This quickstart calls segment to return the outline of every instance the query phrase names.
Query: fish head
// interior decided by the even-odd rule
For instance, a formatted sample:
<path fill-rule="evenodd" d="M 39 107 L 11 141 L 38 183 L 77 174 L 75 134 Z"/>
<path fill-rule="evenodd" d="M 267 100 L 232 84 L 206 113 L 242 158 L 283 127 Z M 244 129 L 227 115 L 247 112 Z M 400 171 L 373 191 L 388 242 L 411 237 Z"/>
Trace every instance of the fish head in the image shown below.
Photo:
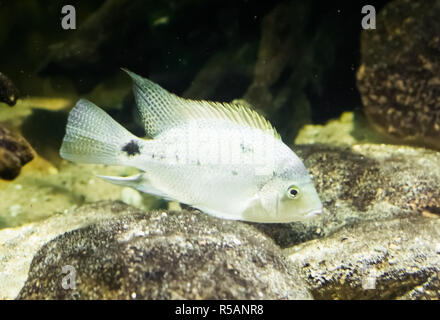
<path fill-rule="evenodd" d="M 304 220 L 315 216 L 321 213 L 323 208 L 318 194 L 312 180 L 299 182 L 297 181 L 290 181 L 287 185 L 286 183 L 282 189 L 279 199 L 279 209 L 275 212 L 279 220 L 289 222 Z"/>
<path fill-rule="evenodd" d="M 279 175 L 275 175 L 261 187 L 243 214 L 243 218 L 248 221 L 267 223 L 286 223 L 305 220 L 315 216 L 321 213 L 323 208 L 319 196 L 311 179 L 304 166 L 298 173 L 297 167 L 289 173 L 284 171 L 284 173 Z"/>

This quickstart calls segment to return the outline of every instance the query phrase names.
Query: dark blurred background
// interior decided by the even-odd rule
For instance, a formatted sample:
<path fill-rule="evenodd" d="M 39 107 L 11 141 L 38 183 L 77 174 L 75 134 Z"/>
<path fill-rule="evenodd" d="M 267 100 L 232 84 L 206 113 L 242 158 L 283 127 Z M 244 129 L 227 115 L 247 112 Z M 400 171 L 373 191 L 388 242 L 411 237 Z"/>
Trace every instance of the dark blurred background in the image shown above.
<path fill-rule="evenodd" d="M 355 80 L 360 57 L 361 7 L 367 4 L 374 5 L 378 13 L 388 1 L 226 1 L 183 0 L 179 1 L 107 0 L 91 1 L 29 0 L 25 1 L 0 1 L 0 70 L 14 82 L 23 96 L 76 96 L 87 95 L 103 83 L 113 83 L 113 87 L 129 85 L 129 81 L 119 67 L 125 67 L 157 82 L 172 92 L 191 98 L 225 101 L 242 98 L 253 105 L 273 122 L 283 136 L 293 137 L 304 123 L 321 123 L 338 116 L 344 111 L 360 108 L 361 103 Z M 62 30 L 61 25 L 61 8 L 68 3 L 76 8 L 77 30 Z M 121 103 L 125 96 L 116 96 L 115 101 L 97 98 L 96 104 Z"/>

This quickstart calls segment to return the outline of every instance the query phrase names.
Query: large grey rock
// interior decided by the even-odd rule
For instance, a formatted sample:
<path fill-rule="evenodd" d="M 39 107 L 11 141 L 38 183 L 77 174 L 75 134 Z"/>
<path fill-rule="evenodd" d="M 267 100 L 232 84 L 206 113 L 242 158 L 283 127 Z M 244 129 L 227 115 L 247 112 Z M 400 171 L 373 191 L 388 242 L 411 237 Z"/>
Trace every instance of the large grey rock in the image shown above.
<path fill-rule="evenodd" d="M 335 147 L 323 145 L 306 145 L 293 147 L 299 156 L 304 159 L 305 164 L 311 173 L 324 207 L 323 215 L 311 220 L 288 224 L 254 224 L 254 226 L 274 238 L 277 243 L 283 247 L 287 247 L 315 238 L 327 236 L 345 226 L 355 225 L 365 221 L 379 221 L 395 217 L 417 216 L 421 214 L 430 215 L 440 215 L 440 153 L 426 149 L 387 145 L 360 144 L 349 147 Z"/>
<path fill-rule="evenodd" d="M 34 151 L 28 142 L 21 135 L 12 132 L 0 124 L 0 179 L 12 180 L 18 176 L 23 166 L 34 158 Z"/>
<path fill-rule="evenodd" d="M 139 210 L 125 205 L 121 202 L 115 201 L 99 202 L 85 205 L 75 210 L 67 210 L 63 213 L 57 213 L 42 221 L 30 223 L 20 227 L 14 228 L 8 228 L 0 230 L 0 300 L 15 298 L 24 284 L 27 278 L 30 265 L 34 256 L 43 245 L 63 233 L 118 216 L 122 213 L 128 214 L 140 211 Z"/>
<path fill-rule="evenodd" d="M 399 141 L 440 148 L 440 102 L 439 97 L 440 79 L 439 75 L 440 63 L 440 22 L 438 18 L 440 14 L 440 0 L 395 0 L 387 4 L 377 15 L 377 30 L 363 30 L 361 38 L 361 65 L 357 74 L 357 85 L 361 95 L 365 113 L 372 124 L 382 132 Z"/>
<path fill-rule="evenodd" d="M 440 161 L 438 152 L 401 146 L 361 144 L 348 147 L 336 147 L 321 145 L 298 146 L 294 149 L 304 160 L 312 175 L 325 208 L 323 216 L 302 223 L 282 224 L 250 224 L 216 219 L 196 212 L 169 213 L 155 212 L 146 214 L 117 202 L 90 204 L 68 214 L 58 215 L 46 221 L 17 229 L 0 231 L 0 253 L 4 253 L 0 261 L 0 293 L 2 297 L 14 297 L 25 281 L 31 259 L 35 254 L 28 280 L 21 293 L 20 298 L 211 298 L 285 298 L 308 297 L 304 284 L 297 278 L 295 265 L 302 264 L 298 255 L 295 263 L 285 263 L 278 247 L 266 236 L 255 230 L 262 231 L 284 248 L 301 243 L 295 250 L 323 245 L 333 247 L 339 237 L 353 239 L 359 244 L 350 252 L 355 259 L 357 250 L 366 257 L 351 263 L 353 274 L 360 268 L 366 272 L 376 265 L 367 261 L 385 261 L 383 256 L 377 257 L 367 250 L 389 243 L 385 256 L 398 245 L 386 242 L 395 238 L 406 248 L 392 252 L 400 264 L 394 269 L 386 269 L 376 284 L 377 292 L 356 287 L 366 277 L 352 280 L 353 290 L 349 292 L 344 281 L 334 282 L 330 275 L 321 288 L 312 283 L 314 298 L 409 298 L 434 297 L 439 280 L 433 271 L 437 263 L 435 244 L 439 244 L 438 233 L 439 193 Z M 61 289 L 62 276 L 61 269 L 65 265 L 73 265 L 78 271 L 77 291 Z M 337 247 L 324 250 L 326 255 L 346 259 Z M 330 272 L 318 261 L 315 269 L 318 281 L 320 266 L 323 273 Z M 414 271 L 403 272 L 412 262 Z M 37 250 L 49 240 L 53 240 L 36 254 Z M 306 280 L 310 275 L 302 269 L 301 273 Z M 357 246 L 365 248 L 366 252 L 359 251 Z M 309 242 L 305 242 L 315 238 L 325 238 Z M 345 270 L 345 265 L 341 263 L 341 270 Z"/>
<path fill-rule="evenodd" d="M 436 218 L 418 217 L 416 218 L 393 219 L 386 221 L 365 223 L 355 227 L 347 227 L 325 239 L 313 240 L 285 250 L 292 262 L 302 265 L 301 274 L 310 284 L 314 298 L 323 299 L 440 299 L 440 219 Z"/>
<path fill-rule="evenodd" d="M 295 266 L 289 263 L 272 240 L 242 222 L 221 220 L 195 211 L 170 212 L 154 211 L 147 213 L 131 213 L 67 233 L 46 244 L 35 256 L 31 265 L 28 279 L 17 298 L 24 299 L 160 299 L 307 299 L 311 298 L 304 280 L 299 277 Z M 62 269 L 65 265 L 73 266 L 76 271 L 76 288 L 67 290 L 62 287 L 63 276 Z"/>

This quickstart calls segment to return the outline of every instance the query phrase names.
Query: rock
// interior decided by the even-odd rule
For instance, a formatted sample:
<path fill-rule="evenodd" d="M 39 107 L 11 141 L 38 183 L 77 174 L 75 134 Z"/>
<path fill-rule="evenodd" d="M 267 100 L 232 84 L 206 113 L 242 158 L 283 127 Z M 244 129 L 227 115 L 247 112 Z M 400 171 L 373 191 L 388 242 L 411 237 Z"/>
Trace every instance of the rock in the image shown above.
<path fill-rule="evenodd" d="M 295 41 L 299 38 L 307 16 L 309 7 L 304 4 L 283 3 L 278 5 L 269 13 L 264 18 L 262 24 L 262 33 L 257 62 L 256 62 L 253 81 L 246 94 L 245 99 L 253 102 L 257 102 L 259 107 L 267 112 L 269 108 L 274 108 L 273 103 L 273 95 L 269 90 L 279 78 L 284 69 L 291 64 L 292 57 L 295 53 L 294 46 Z"/>
<path fill-rule="evenodd" d="M 71 99 L 63 98 L 35 97 L 25 97 L 18 100 L 15 108 L 0 108 L 0 122 L 12 130 L 16 130 L 21 131 L 22 126 L 25 121 L 32 115 L 35 110 L 42 109 L 54 111 L 62 110 L 67 108 L 73 106 L 73 102 Z M 41 126 L 40 129 L 41 132 Z"/>
<path fill-rule="evenodd" d="M 295 139 L 295 145 L 308 144 L 323 144 L 335 146 L 350 146 L 361 143 L 386 143 L 391 141 L 387 137 L 380 134 L 373 129 L 362 114 L 355 112 L 345 112 L 337 119 L 329 120 L 325 125 L 311 124 L 303 126 Z"/>
<path fill-rule="evenodd" d="M 18 176 L 21 170 L 22 166 L 32 160 L 34 156 L 32 148 L 29 144 L 24 138 L 17 134 L 12 132 L 4 127 L 0 125 L 0 179 L 12 180 Z"/>
<path fill-rule="evenodd" d="M 105 58 L 104 52 L 108 50 L 108 47 L 114 45 L 115 39 L 123 39 L 128 37 L 128 33 L 133 32 L 132 26 L 122 23 L 126 19 L 131 18 L 133 22 L 138 20 L 139 12 L 132 9 L 138 7 L 139 1 L 132 2 L 127 0 L 111 0 L 104 3 L 83 22 L 67 41 L 62 42 L 51 45 L 47 56 L 45 60 L 40 66 L 40 75 L 46 75 L 67 74 L 71 77 L 80 80 L 75 80 L 75 84 L 79 92 L 83 93 L 89 91 L 101 80 L 115 71 L 114 68 L 110 68 L 111 64 L 120 65 L 114 53 Z M 120 41 L 116 47 L 128 46 L 124 41 Z M 110 63 L 109 67 L 105 67 L 105 63 Z M 93 37 L 93 35 L 99 34 L 99 37 Z M 144 43 L 148 43 L 147 39 Z"/>
<path fill-rule="evenodd" d="M 327 238 L 311 241 L 294 247 L 285 251 L 293 263 L 302 265 L 301 272 L 302 277 L 307 280 L 316 299 L 440 299 L 440 283 L 439 279 L 440 271 L 440 219 L 436 218 L 417 217 L 417 218 L 394 219 L 380 222 L 375 221 L 352 227 L 347 227 Z"/>
<path fill-rule="evenodd" d="M 143 199 L 139 191 L 136 190 L 132 188 L 126 187 L 122 188 L 121 189 L 121 201 L 129 205 L 135 206 L 136 207 L 140 207 L 142 204 Z"/>
<path fill-rule="evenodd" d="M 373 31 L 369 30 L 363 30 L 361 40 L 361 65 L 357 74 L 357 84 L 362 97 L 365 112 L 369 120 L 381 131 L 397 140 L 436 148 L 440 148 L 440 24 L 440 0 L 395 0 L 386 5 L 379 13 L 377 17 L 377 29 Z"/>
<path fill-rule="evenodd" d="M 0 299 L 14 299 L 22 288 L 27 278 L 30 265 L 35 254 L 45 243 L 66 232 L 123 214 L 129 214 L 140 211 L 139 210 L 119 202 L 99 202 L 91 204 L 85 205 L 75 210 L 67 210 L 63 213 L 58 213 L 45 220 L 28 224 L 23 227 L 2 229 L 0 231 Z"/>
<path fill-rule="evenodd" d="M 345 4 L 343 10 L 332 2 L 304 1 L 288 1 L 277 4 L 275 8 L 267 13 L 262 21 L 257 60 L 254 69 L 254 76 L 243 98 L 263 113 L 277 128 L 283 137 L 295 136 L 304 124 L 323 122 L 345 111 L 350 110 L 361 102 L 355 87 L 353 76 L 354 66 L 358 62 L 359 20 L 357 13 L 361 10 L 355 2 Z"/>
<path fill-rule="evenodd" d="M 173 92 L 181 95 L 201 69 L 205 69 L 205 65 L 213 65 L 210 61 L 225 62 L 228 69 L 228 78 L 215 79 L 211 82 L 206 82 L 204 89 L 196 85 L 189 92 L 206 93 L 220 84 L 223 86 L 223 93 L 235 92 L 234 84 L 239 83 L 243 89 L 240 96 L 246 87 L 242 85 L 242 80 L 235 79 L 244 72 L 239 69 L 243 67 L 235 62 L 224 61 L 228 58 L 243 60 L 235 55 L 241 51 L 228 49 L 254 46 L 258 41 L 258 25 L 262 15 L 274 5 L 270 3 L 251 7 L 247 4 L 228 4 L 226 7 L 224 1 L 218 0 L 207 3 L 191 0 L 156 3 L 140 0 L 108 0 L 99 5 L 83 9 L 84 22 L 78 23 L 77 30 L 68 36 L 61 37 L 63 41 L 49 47 L 47 58 L 40 66 L 40 76 L 61 76 L 71 78 L 78 91 L 85 94 L 100 82 L 120 72 L 118 67 L 125 67 L 151 79 Z M 251 48 L 252 59 L 245 61 L 250 66 L 243 69 L 247 73 L 255 59 L 255 48 Z M 196 83 L 199 79 L 212 80 L 205 72 L 197 76 Z M 223 82 L 230 83 L 227 87 Z"/>
<path fill-rule="evenodd" d="M 229 101 L 242 95 L 251 80 L 252 76 L 253 66 L 255 62 L 255 58 L 256 44 L 252 43 L 246 43 L 225 51 L 221 51 L 208 60 L 194 78 L 189 87 L 182 96 L 191 99 L 198 99 L 220 101 Z"/>
<path fill-rule="evenodd" d="M 368 221 L 380 221 L 396 217 L 428 215 L 440 215 L 440 153 L 425 149 L 400 146 L 364 144 L 347 147 L 337 147 L 321 145 L 311 145 L 295 146 L 294 149 L 304 162 L 312 176 L 324 207 L 323 214 L 314 219 L 288 224 L 252 224 L 257 228 L 269 235 L 282 247 L 288 247 L 315 238 L 327 236 L 345 226 L 354 225 Z"/>
<path fill-rule="evenodd" d="M 305 96 L 303 90 L 312 75 L 309 72 L 310 63 L 303 57 L 312 50 L 303 36 L 305 26 L 310 9 L 310 4 L 305 3 L 283 3 L 278 5 L 263 18 L 262 25 L 262 32 L 258 53 L 258 57 L 255 65 L 253 78 L 243 98 L 258 109 L 271 120 L 272 116 L 281 113 L 282 109 L 289 112 L 289 117 L 294 118 L 295 122 L 285 123 L 278 125 L 279 128 L 285 126 L 290 127 L 288 131 L 289 135 L 296 131 L 303 125 L 311 122 L 310 108 L 309 101 Z M 299 47 L 298 43 L 308 47 L 303 50 L 294 50 Z M 285 121 L 286 115 L 284 111 L 283 116 Z"/>
<path fill-rule="evenodd" d="M 7 76 L 0 72 L 0 102 L 4 102 L 10 106 L 14 106 L 19 96 L 19 92 L 18 90 L 13 83 Z"/>
<path fill-rule="evenodd" d="M 295 266 L 288 263 L 278 247 L 270 239 L 241 222 L 217 219 L 197 211 L 168 212 L 164 211 L 155 211 L 147 213 L 135 212 L 127 206 L 127 214 L 122 213 L 119 217 L 66 233 L 46 244 L 35 256 L 31 265 L 28 278 L 18 297 L 20 299 L 211 299 L 310 299 L 311 297 L 303 280 L 299 278 Z M 76 271 L 75 289 L 65 290 L 62 286 L 63 277 L 62 268 L 67 265 L 72 266 Z"/>

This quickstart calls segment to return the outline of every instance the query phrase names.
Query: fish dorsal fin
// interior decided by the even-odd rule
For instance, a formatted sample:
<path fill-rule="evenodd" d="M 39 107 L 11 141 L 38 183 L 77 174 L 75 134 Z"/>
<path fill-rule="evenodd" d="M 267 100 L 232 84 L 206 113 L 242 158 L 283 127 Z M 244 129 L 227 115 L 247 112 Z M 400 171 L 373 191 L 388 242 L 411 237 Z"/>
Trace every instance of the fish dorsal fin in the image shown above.
<path fill-rule="evenodd" d="M 133 79 L 134 85 L 133 89 L 137 106 L 143 121 L 147 135 L 153 137 L 169 129 L 180 125 L 184 122 L 201 119 L 220 120 L 231 122 L 244 127 L 249 127 L 259 129 L 272 135 L 279 140 L 281 138 L 273 126 L 260 114 L 248 107 L 235 103 L 222 103 L 209 101 L 185 99 L 173 94 L 151 81 L 135 74 L 127 70 L 123 69 Z"/>
<path fill-rule="evenodd" d="M 189 120 L 194 119 L 215 119 L 228 121 L 244 127 L 259 129 L 272 135 L 277 139 L 281 139 L 280 136 L 274 127 L 261 115 L 254 110 L 246 106 L 236 103 L 224 103 L 200 100 L 194 100 L 179 98 L 182 102 L 182 107 L 186 116 L 185 119 Z"/>

